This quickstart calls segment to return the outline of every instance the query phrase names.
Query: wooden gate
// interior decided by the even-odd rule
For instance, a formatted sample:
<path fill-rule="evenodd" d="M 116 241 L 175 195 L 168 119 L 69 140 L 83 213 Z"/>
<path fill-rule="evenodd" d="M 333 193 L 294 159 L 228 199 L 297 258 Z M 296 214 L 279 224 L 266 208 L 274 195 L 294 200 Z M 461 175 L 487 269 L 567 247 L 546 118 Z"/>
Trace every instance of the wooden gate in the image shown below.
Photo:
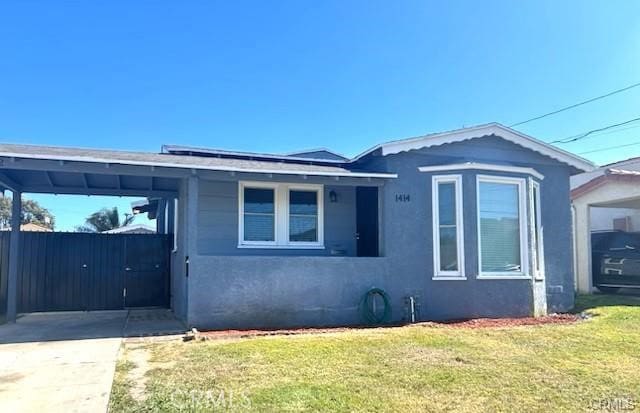
<path fill-rule="evenodd" d="M 141 306 L 160 306 L 165 307 L 169 306 L 170 241 L 169 236 L 162 234 L 111 234 L 32 232 L 21 232 L 20 258 L 17 291 L 17 306 L 20 313 L 45 311 L 98 310 L 110 310 Z M 4 230 L 0 235 L 0 313 L 6 312 L 6 298 L 10 233 Z"/>

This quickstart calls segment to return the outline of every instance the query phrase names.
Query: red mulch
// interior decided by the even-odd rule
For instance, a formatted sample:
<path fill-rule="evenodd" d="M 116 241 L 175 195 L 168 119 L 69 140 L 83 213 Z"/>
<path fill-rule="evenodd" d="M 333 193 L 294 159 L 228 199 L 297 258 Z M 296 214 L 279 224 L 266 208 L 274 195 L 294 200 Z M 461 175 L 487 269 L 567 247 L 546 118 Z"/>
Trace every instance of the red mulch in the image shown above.
<path fill-rule="evenodd" d="M 424 322 L 413 324 L 414 325 L 429 327 L 460 328 L 500 328 L 504 327 L 538 325 L 547 324 L 562 324 L 573 323 L 583 318 L 579 315 L 569 314 L 555 314 L 542 317 L 504 318 L 490 319 L 492 318 L 482 318 L 466 320 L 455 320 L 443 322 Z M 199 331 L 196 338 L 207 340 L 214 339 L 254 337 L 263 336 L 332 333 L 363 329 L 397 327 L 402 326 L 387 326 L 378 327 L 364 326 L 339 327 L 329 328 L 303 328 L 272 330 L 233 330 Z"/>
<path fill-rule="evenodd" d="M 442 322 L 431 322 L 419 323 L 419 325 L 442 327 L 473 328 L 495 328 L 519 326 L 524 326 L 548 324 L 562 324 L 573 323 L 583 318 L 579 315 L 573 314 L 556 314 L 540 317 L 506 318 L 483 318 L 464 320 L 457 320 Z"/>

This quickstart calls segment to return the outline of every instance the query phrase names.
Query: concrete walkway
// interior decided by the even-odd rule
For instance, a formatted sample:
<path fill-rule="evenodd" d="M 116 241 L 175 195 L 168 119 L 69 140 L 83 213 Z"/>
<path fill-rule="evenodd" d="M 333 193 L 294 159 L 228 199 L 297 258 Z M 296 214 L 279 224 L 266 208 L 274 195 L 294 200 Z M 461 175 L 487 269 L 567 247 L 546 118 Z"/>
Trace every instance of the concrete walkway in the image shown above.
<path fill-rule="evenodd" d="M 138 310 L 136 311 L 80 312 L 33 314 L 23 316 L 14 324 L 0 325 L 0 412 L 106 412 L 116 363 L 122 337 L 184 332 L 184 328 L 168 310 Z"/>

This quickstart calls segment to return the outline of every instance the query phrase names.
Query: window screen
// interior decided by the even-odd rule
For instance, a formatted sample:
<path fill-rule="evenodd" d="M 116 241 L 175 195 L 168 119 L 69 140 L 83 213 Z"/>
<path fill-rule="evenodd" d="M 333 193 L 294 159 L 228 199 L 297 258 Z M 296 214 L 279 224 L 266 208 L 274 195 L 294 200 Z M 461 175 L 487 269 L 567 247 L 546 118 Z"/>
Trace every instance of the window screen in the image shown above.
<path fill-rule="evenodd" d="M 291 190 L 289 193 L 289 240 L 292 242 L 318 242 L 318 197 L 316 191 L 309 191 Z"/>
<path fill-rule="evenodd" d="M 250 188 L 244 188 L 244 241 L 275 241 L 275 218 L 274 189 Z"/>
<path fill-rule="evenodd" d="M 479 203 L 481 250 L 481 272 L 520 272 L 522 268 L 521 258 L 520 231 L 519 185 L 510 183 L 479 182 Z"/>
<path fill-rule="evenodd" d="M 458 271 L 457 231 L 456 212 L 456 193 L 455 182 L 438 183 L 438 203 L 439 233 L 440 271 Z"/>

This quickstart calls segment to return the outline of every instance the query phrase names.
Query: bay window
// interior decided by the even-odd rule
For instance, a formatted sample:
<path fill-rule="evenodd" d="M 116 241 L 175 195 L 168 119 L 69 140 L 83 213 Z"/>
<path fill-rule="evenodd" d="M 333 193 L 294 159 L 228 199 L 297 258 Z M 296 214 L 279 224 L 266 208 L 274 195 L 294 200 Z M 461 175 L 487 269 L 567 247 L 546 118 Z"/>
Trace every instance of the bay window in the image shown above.
<path fill-rule="evenodd" d="M 323 185 L 252 182 L 239 182 L 239 247 L 272 248 L 323 248 Z"/>
<path fill-rule="evenodd" d="M 527 250 L 525 198 L 525 180 L 520 178 L 512 178 L 493 176 L 477 176 L 477 194 L 479 265 L 479 278 L 485 277 L 490 278 L 496 277 L 513 278 L 528 276 L 527 267 Z"/>

